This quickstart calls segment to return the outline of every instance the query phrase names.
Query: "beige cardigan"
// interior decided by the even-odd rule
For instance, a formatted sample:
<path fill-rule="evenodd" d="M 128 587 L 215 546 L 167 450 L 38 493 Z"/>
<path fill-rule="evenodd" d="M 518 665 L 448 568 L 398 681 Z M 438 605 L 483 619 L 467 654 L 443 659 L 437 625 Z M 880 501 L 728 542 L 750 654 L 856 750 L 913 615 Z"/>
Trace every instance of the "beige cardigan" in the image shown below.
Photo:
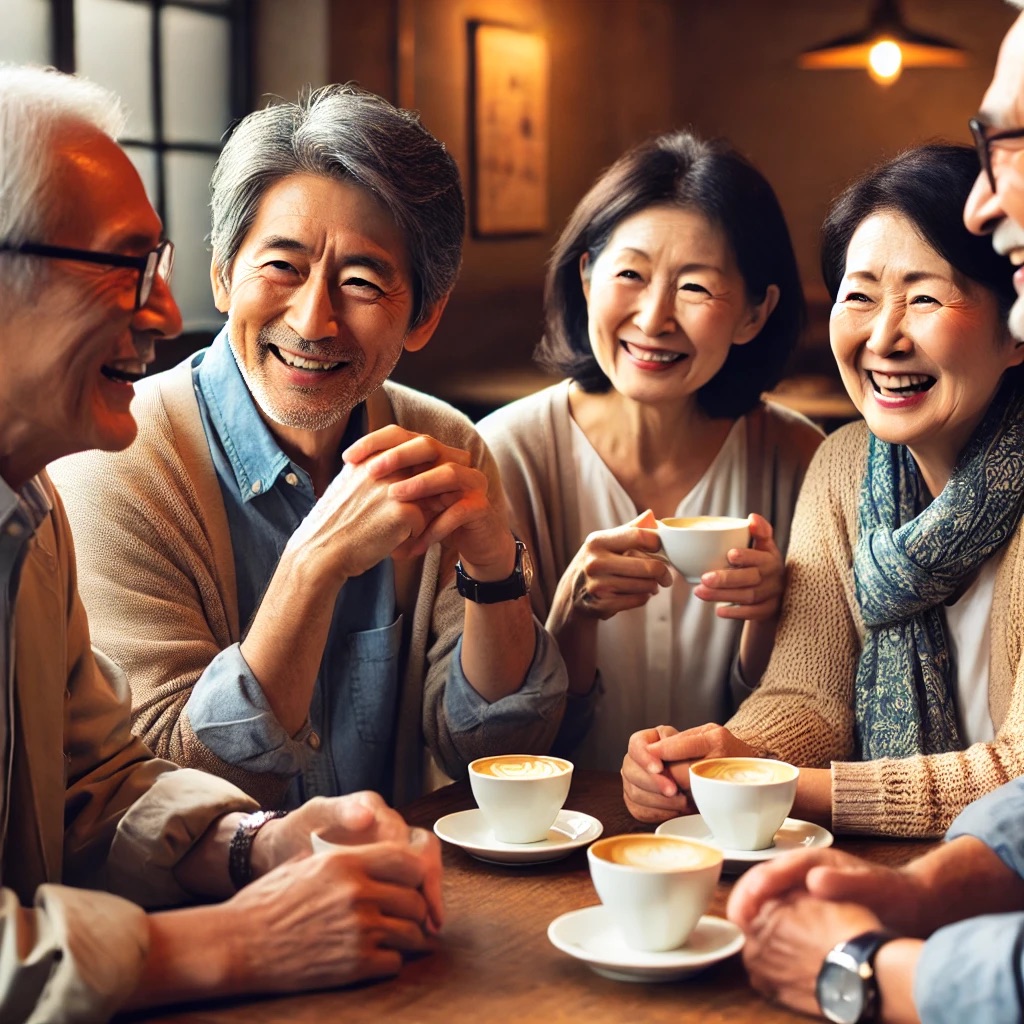
<path fill-rule="evenodd" d="M 217 653 L 240 639 L 232 543 L 224 506 L 193 389 L 190 359 L 140 384 L 132 408 L 141 428 L 134 444 L 120 453 L 87 452 L 58 461 L 49 470 L 65 501 L 79 547 L 82 596 L 90 615 L 95 643 L 125 671 L 132 685 L 134 729 L 158 754 L 183 765 L 205 769 L 236 783 L 266 806 L 280 800 L 290 780 L 276 775 L 254 773 L 220 760 L 194 733 L 185 708 L 193 685 Z M 471 758 L 500 750 L 547 751 L 554 737 L 562 714 L 562 701 L 514 727 L 483 725 L 454 737 L 444 714 L 443 695 L 449 660 L 462 631 L 464 601 L 454 588 L 454 555 L 435 544 L 420 560 L 395 563 L 397 601 L 403 620 L 402 671 L 395 740 L 393 800 L 400 804 L 420 796 L 434 767 L 426 756 L 425 744 L 444 773 L 458 778 Z M 494 460 L 468 420 L 444 403 L 390 381 L 367 399 L 369 431 L 393 422 L 470 452 L 475 465 L 488 476 L 490 500 L 504 502 Z"/>
<path fill-rule="evenodd" d="M 993 743 L 977 743 L 960 752 L 865 762 L 848 761 L 854 750 L 854 683 L 864 632 L 854 591 L 852 556 L 857 541 L 859 493 L 866 466 L 868 432 L 864 423 L 854 423 L 826 438 L 808 472 L 795 515 L 787 565 L 789 577 L 774 653 L 759 686 L 727 724 L 734 734 L 760 750 L 804 766 L 832 767 L 833 828 L 839 832 L 938 837 L 967 804 L 1024 772 L 1024 549 L 1021 542 L 1023 522 L 999 554 L 991 619 L 989 706 L 996 735 Z"/>

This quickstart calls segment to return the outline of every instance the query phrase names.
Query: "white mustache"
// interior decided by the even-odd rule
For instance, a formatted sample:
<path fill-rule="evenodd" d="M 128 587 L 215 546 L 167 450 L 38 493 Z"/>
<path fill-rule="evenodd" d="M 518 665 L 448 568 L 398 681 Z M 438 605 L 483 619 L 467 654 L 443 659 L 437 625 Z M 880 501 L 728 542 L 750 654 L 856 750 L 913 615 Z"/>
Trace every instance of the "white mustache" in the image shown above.
<path fill-rule="evenodd" d="M 997 226 L 992 237 L 992 245 L 996 252 L 1002 255 L 1007 255 L 1013 250 L 1024 246 L 1024 227 L 1006 216 Z"/>

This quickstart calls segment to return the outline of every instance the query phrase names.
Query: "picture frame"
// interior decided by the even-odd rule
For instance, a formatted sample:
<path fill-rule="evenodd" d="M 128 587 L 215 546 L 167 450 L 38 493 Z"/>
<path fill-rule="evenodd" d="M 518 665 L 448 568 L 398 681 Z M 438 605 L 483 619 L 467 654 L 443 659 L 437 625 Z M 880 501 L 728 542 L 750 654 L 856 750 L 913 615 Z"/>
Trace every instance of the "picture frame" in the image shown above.
<path fill-rule="evenodd" d="M 546 39 L 538 33 L 502 25 L 474 22 L 470 24 L 470 54 L 471 226 L 476 237 L 513 236 L 545 233 L 548 226 L 548 51 Z"/>

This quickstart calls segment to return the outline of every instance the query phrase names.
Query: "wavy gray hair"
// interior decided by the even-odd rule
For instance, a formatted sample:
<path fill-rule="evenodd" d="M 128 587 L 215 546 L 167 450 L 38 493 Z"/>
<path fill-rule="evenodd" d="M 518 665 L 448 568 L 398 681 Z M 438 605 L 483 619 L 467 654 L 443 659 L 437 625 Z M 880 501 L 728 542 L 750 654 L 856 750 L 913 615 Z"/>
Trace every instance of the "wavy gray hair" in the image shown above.
<path fill-rule="evenodd" d="M 51 224 L 52 204 L 46 190 L 53 170 L 52 150 L 55 138 L 71 124 L 76 123 L 115 138 L 124 128 L 126 113 L 117 95 L 87 80 L 43 67 L 0 64 L 0 242 L 16 244 L 28 240 L 44 241 Z M 0 292 L 18 301 L 37 289 L 46 271 L 46 261 L 10 253 L 0 253 Z"/>
<path fill-rule="evenodd" d="M 404 235 L 412 268 L 414 304 L 410 327 L 416 326 L 454 286 L 460 266 L 465 219 L 465 206 L 457 166 L 443 144 L 427 131 L 415 113 L 394 107 L 382 98 L 352 85 L 330 85 L 300 97 L 299 103 L 278 103 L 248 115 L 235 127 L 218 160 L 211 183 L 213 262 L 223 284 L 229 287 L 232 262 L 253 223 L 265 192 L 279 180 L 301 172 L 355 182 L 370 191 L 387 208 Z"/>

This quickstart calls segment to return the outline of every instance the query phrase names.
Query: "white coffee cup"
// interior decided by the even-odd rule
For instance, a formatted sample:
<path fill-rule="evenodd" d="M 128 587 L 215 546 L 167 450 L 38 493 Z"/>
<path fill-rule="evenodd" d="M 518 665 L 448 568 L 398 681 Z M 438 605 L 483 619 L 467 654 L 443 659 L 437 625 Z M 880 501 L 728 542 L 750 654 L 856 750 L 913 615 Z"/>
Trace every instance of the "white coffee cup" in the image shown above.
<path fill-rule="evenodd" d="M 657 521 L 657 531 L 665 557 L 690 583 L 697 584 L 704 572 L 728 568 L 728 553 L 732 548 L 748 548 L 751 539 L 748 520 L 735 517 L 717 516 L 699 516 L 668 518 Z"/>
<path fill-rule="evenodd" d="M 568 795 L 573 769 L 572 762 L 553 756 L 504 754 L 476 759 L 469 766 L 469 776 L 472 792 L 486 823 L 498 841 L 519 844 L 537 842 L 545 839 Z"/>
<path fill-rule="evenodd" d="M 588 858 L 592 880 L 598 895 L 607 912 L 629 946 L 640 951 L 663 951 L 677 948 L 685 943 L 710 903 L 722 870 L 723 856 L 719 849 L 686 838 L 639 833 L 614 836 L 602 839 L 588 847 Z"/>
<path fill-rule="evenodd" d="M 690 792 L 702 817 L 718 843 L 727 849 L 751 851 L 772 847 L 775 834 L 782 825 L 791 810 L 796 794 L 799 769 L 792 765 L 773 759 L 745 757 L 704 759 L 689 766 L 689 782 Z"/>

